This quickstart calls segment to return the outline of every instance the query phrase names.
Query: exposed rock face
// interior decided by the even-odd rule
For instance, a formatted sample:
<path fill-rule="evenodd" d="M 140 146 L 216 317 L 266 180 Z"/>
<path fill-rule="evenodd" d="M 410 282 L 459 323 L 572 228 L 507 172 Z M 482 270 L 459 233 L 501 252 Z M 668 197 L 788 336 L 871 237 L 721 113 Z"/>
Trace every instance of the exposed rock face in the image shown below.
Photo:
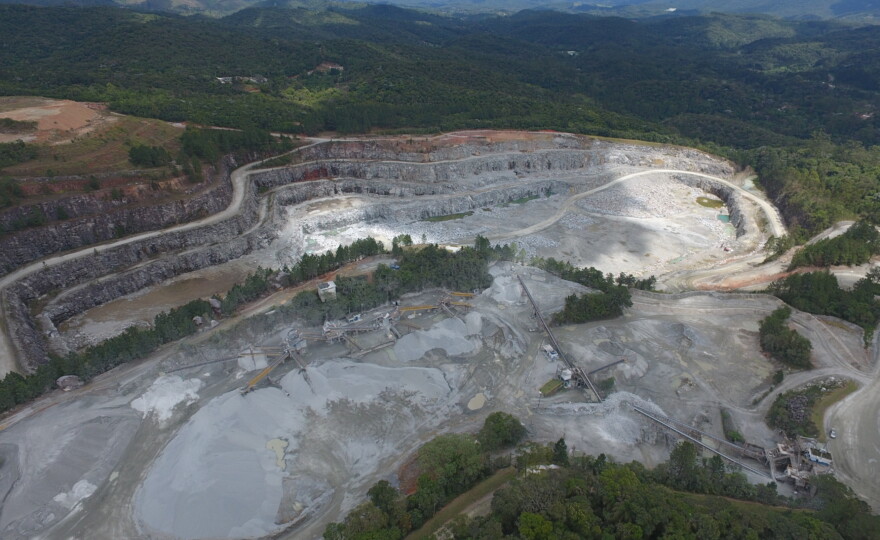
<path fill-rule="evenodd" d="M 50 255 L 117 238 L 121 233 L 128 234 L 156 230 L 197 219 L 221 211 L 229 205 L 232 195 L 232 186 L 229 180 L 229 169 L 235 165 L 227 159 L 214 174 L 219 180 L 213 187 L 193 197 L 168 202 L 156 205 L 134 206 L 122 206 L 122 202 L 101 200 L 91 196 L 81 195 L 69 197 L 58 203 L 46 202 L 9 212 L 0 215 L 0 223 L 8 227 L 13 220 L 22 218 L 25 213 L 37 210 L 48 216 L 54 216 L 59 204 L 72 219 L 48 226 L 20 231 L 0 238 L 0 276 L 24 264 Z"/>
<path fill-rule="evenodd" d="M 24 369 L 32 370 L 47 359 L 47 340 L 61 321 L 93 307 L 187 272 L 226 262 L 266 245 L 277 235 L 285 207 L 319 198 L 348 193 L 366 194 L 376 202 L 329 218 L 303 218 L 302 229 L 323 229 L 376 218 L 411 220 L 460 212 L 541 193 L 548 189 L 558 192 L 584 190 L 611 179 L 601 174 L 608 168 L 625 169 L 637 167 L 672 168 L 728 177 L 735 170 L 730 164 L 694 150 L 622 144 L 558 134 L 539 140 L 521 140 L 479 145 L 473 143 L 434 148 L 427 152 L 396 152 L 394 142 L 337 142 L 314 145 L 301 150 L 299 164 L 251 173 L 240 212 L 234 217 L 208 225 L 164 233 L 111 248 L 98 248 L 84 256 L 36 271 L 1 291 L 8 332 Z M 213 193 L 219 200 L 180 206 L 171 205 L 148 220 L 151 224 L 174 220 L 196 208 L 222 208 L 230 199 L 230 168 L 224 168 L 221 186 Z M 688 177 L 682 180 L 712 192 L 728 201 L 734 223 L 742 222 L 730 189 Z M 28 303 L 58 290 L 63 291 L 46 304 L 39 325 L 32 319 Z M 47 234 L 46 242 L 62 242 L 63 230 Z M 272 188 L 272 196 L 259 198 L 259 191 Z"/>

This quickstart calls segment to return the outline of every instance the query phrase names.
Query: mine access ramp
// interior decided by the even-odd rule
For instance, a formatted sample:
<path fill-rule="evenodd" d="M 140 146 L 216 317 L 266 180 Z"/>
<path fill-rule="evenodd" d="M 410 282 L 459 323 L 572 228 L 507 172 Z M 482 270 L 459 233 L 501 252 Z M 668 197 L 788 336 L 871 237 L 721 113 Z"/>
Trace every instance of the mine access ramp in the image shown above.
<path fill-rule="evenodd" d="M 601 396 L 597 389 L 593 384 L 588 375 L 580 368 L 571 362 L 562 350 L 552 332 L 541 314 L 537 304 L 534 300 L 529 290 L 521 276 L 517 274 L 517 277 L 522 287 L 533 307 L 536 316 L 558 355 L 563 361 L 571 372 L 571 378 L 580 386 L 587 386 L 594 394 L 599 402 L 603 401 Z"/>

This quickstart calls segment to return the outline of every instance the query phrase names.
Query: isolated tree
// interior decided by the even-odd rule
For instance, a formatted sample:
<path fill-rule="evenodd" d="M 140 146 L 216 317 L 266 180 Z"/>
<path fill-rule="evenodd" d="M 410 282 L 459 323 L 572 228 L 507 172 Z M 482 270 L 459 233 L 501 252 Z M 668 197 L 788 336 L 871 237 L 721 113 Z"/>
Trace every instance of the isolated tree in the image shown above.
<path fill-rule="evenodd" d="M 560 438 L 555 444 L 553 450 L 553 455 L 552 459 L 553 463 L 562 466 L 569 466 L 569 457 L 568 452 L 567 445 L 564 438 Z"/>
<path fill-rule="evenodd" d="M 502 412 L 494 412 L 487 417 L 481 430 L 478 435 L 478 439 L 480 443 L 485 451 L 491 451 L 513 445 L 520 441 L 526 435 L 526 429 L 517 418 L 509 414 Z"/>

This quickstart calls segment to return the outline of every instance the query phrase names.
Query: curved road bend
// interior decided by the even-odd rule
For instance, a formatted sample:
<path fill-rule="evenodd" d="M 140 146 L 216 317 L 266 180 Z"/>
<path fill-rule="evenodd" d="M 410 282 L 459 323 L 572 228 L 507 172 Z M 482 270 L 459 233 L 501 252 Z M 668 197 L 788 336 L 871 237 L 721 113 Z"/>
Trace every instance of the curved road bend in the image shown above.
<path fill-rule="evenodd" d="M 625 175 L 593 189 L 569 197 L 560 209 L 552 216 L 534 225 L 491 238 L 494 241 L 509 240 L 514 238 L 536 233 L 550 227 L 560 220 L 571 208 L 577 201 L 617 185 L 628 180 L 638 177 L 653 174 L 674 174 L 695 176 L 715 181 L 733 189 L 745 198 L 757 204 L 763 211 L 771 228 L 771 234 L 778 237 L 785 235 L 786 231 L 781 218 L 776 209 L 768 202 L 741 187 L 719 177 L 696 172 L 672 169 L 652 169 Z"/>

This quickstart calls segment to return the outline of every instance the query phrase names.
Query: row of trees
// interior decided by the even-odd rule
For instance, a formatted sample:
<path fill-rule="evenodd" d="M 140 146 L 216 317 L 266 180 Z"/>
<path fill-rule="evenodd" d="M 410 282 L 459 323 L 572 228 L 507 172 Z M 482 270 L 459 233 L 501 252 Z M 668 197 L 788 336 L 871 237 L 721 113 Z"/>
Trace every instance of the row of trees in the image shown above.
<path fill-rule="evenodd" d="M 826 267 L 836 265 L 846 265 L 850 266 L 863 264 L 869 261 L 873 255 L 880 253 L 880 234 L 874 225 L 865 221 L 859 221 L 854 224 L 843 234 L 833 238 L 823 239 L 802 248 L 794 255 L 789 266 L 789 270 L 806 266 L 813 266 Z"/>
<path fill-rule="evenodd" d="M 160 146 L 138 145 L 131 146 L 129 153 L 129 160 L 133 165 L 141 167 L 159 167 L 169 165 L 172 160 L 171 156 L 166 149 Z"/>
<path fill-rule="evenodd" d="M 612 318 L 622 316 L 624 307 L 632 306 L 630 293 L 626 287 L 617 286 L 609 292 L 589 293 L 578 296 L 573 294 L 566 297 L 563 310 L 553 315 L 553 323 L 558 324 L 579 324 L 591 321 Z"/>
<path fill-rule="evenodd" d="M 795 330 L 788 327 L 787 323 L 791 314 L 791 308 L 786 305 L 775 310 L 760 322 L 759 329 L 759 337 L 762 350 L 777 360 L 792 367 L 800 369 L 809 369 L 813 367 L 810 358 L 812 347 L 810 340 L 802 336 Z"/>
<path fill-rule="evenodd" d="M 433 245 L 428 245 L 424 249 L 408 251 L 401 256 L 399 272 L 381 264 L 372 283 L 363 278 L 337 278 L 338 296 L 336 301 L 321 303 L 314 291 L 302 292 L 281 309 L 296 314 L 313 323 L 340 318 L 349 312 L 372 308 L 408 292 L 427 287 L 444 287 L 467 290 L 487 286 L 492 282 L 487 270 L 490 249 L 479 252 L 474 248 L 465 248 L 455 254 Z M 0 413 L 33 399 L 53 388 L 55 380 L 62 375 L 77 375 L 86 380 L 126 362 L 144 357 L 165 344 L 192 334 L 198 330 L 194 317 L 210 318 L 213 311 L 208 301 L 196 300 L 156 316 L 150 327 L 131 326 L 119 335 L 65 357 L 51 357 L 49 363 L 40 366 L 34 374 L 25 376 L 12 372 L 0 381 Z M 233 286 L 223 298 L 219 298 L 221 314 L 229 316 L 240 306 L 267 293 L 275 281 L 295 285 L 353 261 L 385 252 L 383 244 L 368 236 L 323 255 L 304 255 L 297 264 L 280 272 L 275 270 L 258 268 L 241 283 Z"/>

